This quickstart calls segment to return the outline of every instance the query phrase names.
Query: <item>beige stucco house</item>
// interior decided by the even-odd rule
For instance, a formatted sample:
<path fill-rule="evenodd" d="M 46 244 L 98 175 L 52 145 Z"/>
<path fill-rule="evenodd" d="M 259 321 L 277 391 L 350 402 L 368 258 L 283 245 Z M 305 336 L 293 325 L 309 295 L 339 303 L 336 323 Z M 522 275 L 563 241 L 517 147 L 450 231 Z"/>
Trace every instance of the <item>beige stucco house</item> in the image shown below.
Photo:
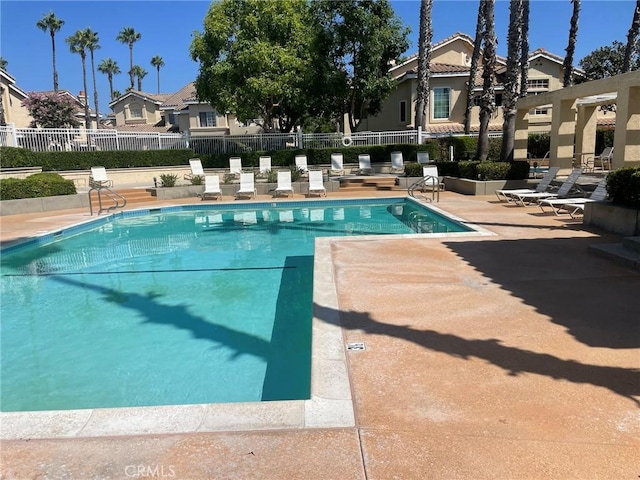
<path fill-rule="evenodd" d="M 474 44 L 472 36 L 462 33 L 458 33 L 432 45 L 429 86 L 430 92 L 427 130 L 434 135 L 464 133 L 464 115 L 466 107 L 467 87 Z M 363 120 L 359 126 L 358 131 L 378 131 L 414 129 L 417 81 L 417 69 L 418 55 L 414 54 L 402 63 L 391 67 L 390 72 L 396 80 L 397 87 L 384 102 L 381 112 L 377 115 Z M 529 55 L 528 86 L 529 94 L 537 94 L 562 88 L 563 70 L 563 58 L 539 48 Z M 501 83 L 506 67 L 506 59 L 497 57 L 495 93 L 497 108 L 490 121 L 490 130 L 501 131 L 503 119 L 501 106 L 503 87 Z M 551 125 L 551 106 L 541 106 L 531 111 L 529 118 L 529 132 L 548 132 Z M 473 106 L 471 118 L 471 131 L 479 131 L 479 106 Z M 479 94 L 482 90 L 482 61 L 480 58 L 475 90 Z M 615 124 L 615 114 L 598 112 L 598 116 L 602 118 L 602 123 Z"/>
<path fill-rule="evenodd" d="M 0 85 L 3 114 L 2 125 L 12 124 L 17 128 L 26 128 L 30 126 L 32 119 L 26 107 L 22 106 L 22 102 L 27 98 L 27 93 L 20 89 L 16 84 L 16 80 L 4 70 L 0 69 Z"/>

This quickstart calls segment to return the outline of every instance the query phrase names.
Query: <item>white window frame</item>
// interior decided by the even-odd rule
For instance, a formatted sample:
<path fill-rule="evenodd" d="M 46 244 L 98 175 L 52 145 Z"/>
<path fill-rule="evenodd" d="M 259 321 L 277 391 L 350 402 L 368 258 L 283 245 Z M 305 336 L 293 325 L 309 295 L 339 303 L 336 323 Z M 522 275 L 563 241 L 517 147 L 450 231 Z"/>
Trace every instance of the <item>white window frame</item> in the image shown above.
<path fill-rule="evenodd" d="M 216 111 L 203 111 L 199 113 L 198 118 L 200 127 L 204 128 L 215 127 L 217 126 Z M 203 114 L 205 119 L 205 125 L 202 121 L 203 119 Z"/>
<path fill-rule="evenodd" d="M 144 119 L 144 111 L 142 105 L 136 102 L 133 102 L 129 104 L 128 111 L 129 115 L 129 119 L 135 120 Z M 139 116 L 135 114 L 139 112 Z"/>
<path fill-rule="evenodd" d="M 431 101 L 432 119 L 434 120 L 449 120 L 451 111 L 451 87 L 433 87 L 432 102 Z M 446 91 L 447 97 L 447 112 L 446 117 L 436 117 L 436 95 L 437 91 Z"/>

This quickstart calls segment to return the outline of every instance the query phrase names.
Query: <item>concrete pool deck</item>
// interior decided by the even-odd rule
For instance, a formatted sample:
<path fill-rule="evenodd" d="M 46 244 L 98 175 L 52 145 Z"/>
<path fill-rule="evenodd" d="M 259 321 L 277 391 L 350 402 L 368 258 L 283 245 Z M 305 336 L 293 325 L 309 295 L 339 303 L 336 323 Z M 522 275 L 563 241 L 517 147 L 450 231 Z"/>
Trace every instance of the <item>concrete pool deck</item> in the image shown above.
<path fill-rule="evenodd" d="M 1 478 L 79 478 L 284 479 L 563 478 L 637 478 L 640 473 L 640 321 L 640 273 L 587 253 L 588 244 L 619 242 L 619 237 L 583 229 L 579 222 L 540 213 L 539 209 L 499 204 L 494 197 L 470 197 L 444 191 L 437 206 L 493 232 L 493 236 L 437 238 L 395 238 L 327 241 L 338 306 L 315 299 L 315 316 L 330 327 L 339 322 L 344 342 L 364 342 L 366 350 L 346 352 L 355 426 L 335 428 L 287 428 L 268 430 L 151 435 L 101 436 L 87 438 L 6 440 L 1 443 Z M 4 242 L 87 220 L 87 212 L 66 211 L 0 217 L 0 240 Z M 196 199 L 175 201 L 166 204 L 196 203 Z M 398 191 L 375 194 L 397 197 Z"/>

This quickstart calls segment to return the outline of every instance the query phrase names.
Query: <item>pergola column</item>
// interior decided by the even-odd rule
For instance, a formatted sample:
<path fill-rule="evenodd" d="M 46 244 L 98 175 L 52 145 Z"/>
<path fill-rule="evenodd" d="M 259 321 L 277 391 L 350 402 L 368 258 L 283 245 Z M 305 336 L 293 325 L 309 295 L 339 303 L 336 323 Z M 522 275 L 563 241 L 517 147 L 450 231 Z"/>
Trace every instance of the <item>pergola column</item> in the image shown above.
<path fill-rule="evenodd" d="M 557 166 L 564 170 L 573 168 L 574 142 L 576 119 L 575 99 L 562 100 L 557 97 L 553 99 L 552 110 L 551 140 L 550 149 L 550 166 Z"/>
<path fill-rule="evenodd" d="M 528 123 L 529 109 L 519 109 L 516 111 L 515 124 L 514 151 L 513 160 L 527 160 L 528 142 Z"/>
<path fill-rule="evenodd" d="M 582 153 L 587 155 L 576 156 L 577 165 L 583 162 L 588 156 L 592 157 L 596 154 L 595 149 L 595 143 L 597 123 L 597 106 L 579 106 L 577 112 L 576 128 L 575 137 L 576 154 Z"/>
<path fill-rule="evenodd" d="M 618 91 L 616 106 L 616 121 L 612 169 L 616 169 L 624 166 L 625 162 L 636 161 L 640 160 L 640 87 L 636 86 L 632 87 L 624 85 Z"/>

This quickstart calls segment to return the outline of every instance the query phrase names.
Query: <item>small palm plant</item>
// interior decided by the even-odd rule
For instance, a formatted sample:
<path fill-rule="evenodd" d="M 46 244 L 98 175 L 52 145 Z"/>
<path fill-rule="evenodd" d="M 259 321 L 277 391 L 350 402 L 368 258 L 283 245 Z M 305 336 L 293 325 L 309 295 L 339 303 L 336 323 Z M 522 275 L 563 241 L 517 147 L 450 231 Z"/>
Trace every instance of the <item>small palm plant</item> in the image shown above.
<path fill-rule="evenodd" d="M 177 174 L 161 174 L 160 177 L 162 184 L 163 187 L 172 187 L 176 186 L 177 181 L 179 177 L 178 176 Z"/>

